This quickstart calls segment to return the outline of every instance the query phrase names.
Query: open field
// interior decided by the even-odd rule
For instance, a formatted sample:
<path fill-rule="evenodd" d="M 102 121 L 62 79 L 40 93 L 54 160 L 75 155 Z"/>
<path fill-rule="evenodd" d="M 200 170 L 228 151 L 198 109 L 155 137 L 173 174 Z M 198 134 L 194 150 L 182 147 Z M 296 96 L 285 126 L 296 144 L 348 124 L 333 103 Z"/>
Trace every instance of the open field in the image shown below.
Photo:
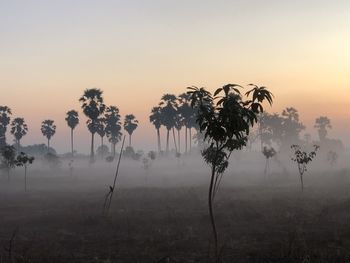
<path fill-rule="evenodd" d="M 108 217 L 102 216 L 103 200 L 113 176 L 114 166 L 102 169 L 97 165 L 90 167 L 76 169 L 73 176 L 68 176 L 64 167 L 57 171 L 34 168 L 29 173 L 28 192 L 24 194 L 21 170 L 17 169 L 9 182 L 3 176 L 0 188 L 0 240 L 1 262 L 24 262 L 210 262 L 208 256 L 210 248 L 211 233 L 207 208 L 207 180 L 205 167 L 192 171 L 181 164 L 172 164 L 179 169 L 165 169 L 161 166 L 155 166 L 145 172 L 138 163 L 129 162 L 122 165 L 117 192 Z M 305 192 L 301 194 L 296 174 L 287 176 L 273 173 L 269 180 L 258 174 L 233 175 L 229 172 L 215 202 L 215 210 L 220 238 L 221 255 L 224 262 L 348 262 L 350 258 L 350 174 L 346 171 L 337 171 L 332 176 L 312 174 L 308 175 Z"/>

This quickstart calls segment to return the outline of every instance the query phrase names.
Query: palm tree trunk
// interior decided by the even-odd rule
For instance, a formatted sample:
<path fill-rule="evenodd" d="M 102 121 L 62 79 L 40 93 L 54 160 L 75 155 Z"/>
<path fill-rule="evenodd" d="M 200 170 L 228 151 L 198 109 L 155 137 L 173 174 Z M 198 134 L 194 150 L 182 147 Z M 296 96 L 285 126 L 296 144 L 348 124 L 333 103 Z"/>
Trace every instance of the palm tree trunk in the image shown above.
<path fill-rule="evenodd" d="M 180 137 L 180 130 L 176 130 L 178 131 L 178 148 L 179 154 L 181 152 L 181 148 Z"/>
<path fill-rule="evenodd" d="M 189 141 L 189 151 L 191 154 L 192 144 L 192 130 L 193 129 L 189 128 L 189 138 L 190 136 Z"/>
<path fill-rule="evenodd" d="M 175 130 L 176 129 L 172 128 L 173 133 L 173 137 L 175 149 L 176 153 L 178 153 L 177 145 L 175 135 Z"/>
<path fill-rule="evenodd" d="M 157 129 L 157 133 L 158 145 L 158 151 L 160 154 L 161 150 L 161 144 L 160 135 L 160 131 L 161 130 Z"/>
<path fill-rule="evenodd" d="M 103 145 L 104 147 L 103 142 L 103 136 L 101 136 L 101 156 L 102 160 L 104 158 Z"/>
<path fill-rule="evenodd" d="M 166 146 L 166 153 L 170 152 L 169 151 L 169 141 L 170 131 L 171 130 L 167 129 L 167 133 Z"/>
<path fill-rule="evenodd" d="M 27 166 L 26 165 L 24 166 L 25 170 L 25 193 L 27 190 Z"/>
<path fill-rule="evenodd" d="M 112 144 L 113 152 L 113 158 L 115 158 L 116 152 L 116 144 L 114 143 Z"/>
<path fill-rule="evenodd" d="M 132 138 L 130 137 L 133 135 L 129 134 L 129 146 L 131 147 L 132 142 Z"/>
<path fill-rule="evenodd" d="M 49 154 L 50 144 L 50 139 L 48 139 L 48 145 L 47 143 L 48 149 L 47 150 Z"/>
<path fill-rule="evenodd" d="M 90 162 L 93 162 L 94 160 L 94 133 L 90 133 L 92 134 L 91 139 L 91 147 L 90 158 Z"/>
<path fill-rule="evenodd" d="M 21 151 L 20 150 L 20 140 L 18 138 L 17 143 L 17 152 Z"/>
<path fill-rule="evenodd" d="M 187 135 L 188 129 L 189 128 L 185 127 L 185 152 L 187 155 L 188 147 L 188 136 Z"/>
<path fill-rule="evenodd" d="M 71 149 L 72 159 L 74 156 L 74 151 L 73 142 L 74 144 L 73 137 L 73 129 L 71 129 Z"/>

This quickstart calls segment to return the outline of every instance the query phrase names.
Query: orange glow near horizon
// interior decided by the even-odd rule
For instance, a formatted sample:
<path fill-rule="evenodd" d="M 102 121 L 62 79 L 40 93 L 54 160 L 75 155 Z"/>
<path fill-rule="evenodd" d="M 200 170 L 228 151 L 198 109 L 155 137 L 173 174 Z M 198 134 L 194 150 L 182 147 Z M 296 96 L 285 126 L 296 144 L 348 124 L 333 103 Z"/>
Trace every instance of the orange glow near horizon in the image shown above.
<path fill-rule="evenodd" d="M 95 87 L 104 90 L 105 104 L 118 106 L 122 115 L 133 113 L 141 122 L 134 134 L 135 148 L 152 148 L 156 142 L 154 128 L 147 122 L 151 108 L 157 104 L 164 93 L 180 94 L 190 85 L 207 87 L 210 92 L 227 83 L 237 83 L 243 85 L 250 83 L 268 87 L 275 95 L 273 108 L 265 107 L 268 112 L 280 112 L 289 105 L 298 109 L 302 120 L 311 134 L 316 135 L 313 126 L 315 118 L 324 115 L 331 119 L 333 126 L 330 136 L 339 137 L 349 146 L 348 134 L 350 130 L 350 113 L 347 109 L 350 98 L 350 3 L 345 1 L 338 5 L 332 5 L 327 1 L 318 1 L 317 5 L 300 1 L 269 2 L 263 4 L 259 1 L 179 1 L 166 3 L 158 0 L 133 3 L 109 2 L 102 6 L 98 1 L 75 1 L 75 5 L 65 0 L 53 4 L 37 1 L 26 3 L 14 0 L 9 3 L 0 3 L 0 31 L 2 38 L 0 45 L 0 105 L 8 105 L 13 111 L 14 116 L 24 117 L 29 127 L 29 134 L 23 138 L 23 144 L 46 142 L 40 132 L 40 122 L 49 117 L 57 122 L 57 133 L 51 142 L 61 153 L 69 150 L 69 131 L 64 120 L 66 112 L 71 109 L 79 110 L 81 122 L 76 131 L 77 151 L 87 152 L 89 147 L 89 136 L 78 100 L 85 89 Z"/>

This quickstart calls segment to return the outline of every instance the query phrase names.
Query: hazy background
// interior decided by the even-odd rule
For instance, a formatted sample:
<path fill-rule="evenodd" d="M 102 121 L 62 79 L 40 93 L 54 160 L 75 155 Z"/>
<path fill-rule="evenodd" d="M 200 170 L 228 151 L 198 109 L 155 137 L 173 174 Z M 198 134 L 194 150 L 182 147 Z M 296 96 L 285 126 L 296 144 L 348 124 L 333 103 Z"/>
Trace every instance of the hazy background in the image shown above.
<path fill-rule="evenodd" d="M 150 109 L 157 104 L 163 93 L 181 94 L 189 85 L 204 86 L 212 90 L 226 83 L 253 84 L 268 86 L 275 95 L 275 103 L 270 112 L 280 112 L 285 106 L 293 106 L 299 110 L 302 120 L 315 139 L 317 134 L 313 128 L 315 117 L 326 115 L 332 120 L 333 128 L 328 137 L 342 139 L 347 147 L 350 128 L 350 112 L 348 108 L 350 96 L 350 1 L 344 1 L 183 1 L 179 0 L 137 1 L 98 1 L 80 0 L 70 1 L 0 0 L 0 105 L 8 105 L 13 111 L 13 117 L 24 117 L 29 127 L 29 133 L 23 138 L 22 145 L 46 142 L 40 131 L 41 121 L 47 118 L 54 119 L 57 125 L 57 132 L 50 144 L 60 152 L 69 152 L 69 130 L 64 120 L 66 112 L 72 108 L 80 111 L 81 123 L 76 130 L 76 149 L 80 152 L 87 152 L 89 148 L 89 136 L 78 100 L 86 88 L 96 87 L 103 90 L 106 104 L 119 106 L 122 115 L 133 113 L 140 121 L 140 127 L 134 132 L 133 140 L 135 148 L 154 148 L 156 142 L 155 131 L 148 121 Z"/>

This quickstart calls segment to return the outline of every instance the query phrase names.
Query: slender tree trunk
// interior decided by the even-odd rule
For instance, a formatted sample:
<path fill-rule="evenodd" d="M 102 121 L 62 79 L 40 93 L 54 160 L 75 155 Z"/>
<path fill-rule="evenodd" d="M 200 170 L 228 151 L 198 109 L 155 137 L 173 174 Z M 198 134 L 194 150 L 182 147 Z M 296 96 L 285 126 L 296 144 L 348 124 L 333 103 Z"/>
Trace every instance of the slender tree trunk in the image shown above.
<path fill-rule="evenodd" d="M 214 243 L 215 257 L 217 263 L 219 262 L 218 243 L 218 234 L 217 232 L 215 220 L 213 208 L 214 190 L 215 169 L 215 166 L 213 166 L 212 169 L 211 178 L 209 188 L 208 197 L 208 201 L 210 220 L 214 239 Z"/>
<path fill-rule="evenodd" d="M 25 193 L 27 190 L 27 167 L 28 166 L 24 165 L 25 171 Z"/>
<path fill-rule="evenodd" d="M 94 133 L 91 133 L 92 137 L 91 135 L 91 147 L 90 158 L 90 162 L 94 162 Z"/>
<path fill-rule="evenodd" d="M 73 129 L 71 129 L 71 149 L 72 159 L 74 156 L 74 145 L 73 147 L 74 142 L 73 139 L 74 141 L 73 136 Z"/>
<path fill-rule="evenodd" d="M 17 143 L 17 152 L 20 152 L 20 141 L 18 138 Z"/>
<path fill-rule="evenodd" d="M 180 130 L 177 130 L 178 134 L 178 148 L 179 154 L 181 152 L 181 148 L 180 135 Z"/>
<path fill-rule="evenodd" d="M 188 134 L 188 129 L 189 128 L 185 127 L 185 152 L 187 155 L 188 147 L 188 139 L 187 132 Z"/>
<path fill-rule="evenodd" d="M 175 135 L 175 130 L 176 129 L 172 128 L 173 135 L 174 145 L 176 153 L 178 153 L 177 145 Z"/>
<path fill-rule="evenodd" d="M 300 175 L 301 187 L 302 193 L 304 190 L 304 184 L 303 179 L 303 175 Z"/>
<path fill-rule="evenodd" d="M 170 131 L 171 130 L 167 129 L 167 133 L 166 144 L 166 153 L 170 152 L 169 151 L 169 141 Z"/>
<path fill-rule="evenodd" d="M 112 143 L 113 153 L 113 158 L 115 158 L 116 152 L 116 144 L 114 143 Z M 120 152 L 120 154 L 121 154 L 121 153 Z"/>
<path fill-rule="evenodd" d="M 132 143 L 132 139 L 131 136 L 133 135 L 129 134 L 129 147 L 131 147 Z"/>
<path fill-rule="evenodd" d="M 191 154 L 192 144 L 192 130 L 193 129 L 189 128 L 189 138 L 190 136 L 189 141 L 189 151 Z"/>
<path fill-rule="evenodd" d="M 101 136 L 101 157 L 103 160 L 104 157 L 103 145 L 104 146 L 103 140 L 103 136 Z"/>
<path fill-rule="evenodd" d="M 47 143 L 48 147 L 47 152 L 49 153 L 50 152 L 49 148 L 50 150 L 50 139 L 48 139 L 48 145 Z"/>
<path fill-rule="evenodd" d="M 161 150 L 161 142 L 160 135 L 160 131 L 161 130 L 157 129 L 157 133 L 158 147 L 158 151 L 160 154 Z"/>

